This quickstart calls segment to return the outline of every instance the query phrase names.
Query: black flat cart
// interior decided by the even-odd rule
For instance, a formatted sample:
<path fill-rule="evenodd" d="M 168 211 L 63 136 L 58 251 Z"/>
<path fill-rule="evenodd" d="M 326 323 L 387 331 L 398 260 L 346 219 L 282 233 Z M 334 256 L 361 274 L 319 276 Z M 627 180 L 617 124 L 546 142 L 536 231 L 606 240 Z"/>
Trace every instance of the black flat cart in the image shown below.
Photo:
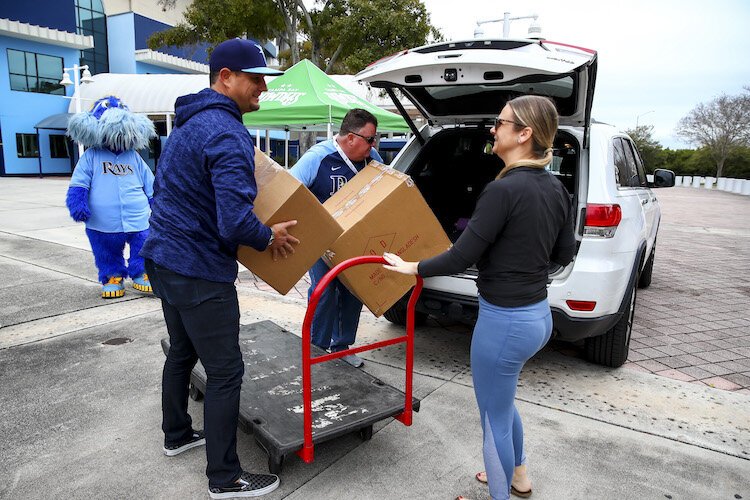
<path fill-rule="evenodd" d="M 239 426 L 243 431 L 253 434 L 257 443 L 267 453 L 270 473 L 281 473 L 285 455 L 295 452 L 307 463 L 313 461 L 313 445 L 357 431 L 364 440 L 371 439 L 374 422 L 393 417 L 410 426 L 412 409 L 418 412 L 420 401 L 411 396 L 413 353 L 413 319 L 414 305 L 421 289 L 419 277 L 409 304 L 407 335 L 335 353 L 328 353 L 310 344 L 310 325 L 313 313 L 323 289 L 342 271 L 356 264 L 384 264 L 382 257 L 358 257 L 344 262 L 333 268 L 321 281 L 313 293 L 305 318 L 302 339 L 270 321 L 262 321 L 241 327 L 239 341 L 245 365 L 241 394 Z M 339 359 L 345 355 L 378 348 L 401 342 L 406 343 L 406 393 L 398 390 L 367 373 Z M 191 373 L 191 396 L 197 401 L 206 391 L 206 374 L 199 361 Z M 169 339 L 163 339 L 162 346 L 166 355 L 169 348 Z M 311 377 L 317 382 L 312 386 Z"/>

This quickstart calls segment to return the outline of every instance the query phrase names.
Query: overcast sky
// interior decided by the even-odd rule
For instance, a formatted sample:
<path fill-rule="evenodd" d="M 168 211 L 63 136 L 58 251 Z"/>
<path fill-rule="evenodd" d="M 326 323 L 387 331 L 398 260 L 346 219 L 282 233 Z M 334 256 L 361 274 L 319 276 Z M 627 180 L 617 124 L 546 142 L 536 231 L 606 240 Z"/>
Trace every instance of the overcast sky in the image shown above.
<path fill-rule="evenodd" d="M 677 148 L 689 147 L 673 135 L 677 122 L 698 103 L 707 101 L 722 93 L 739 94 L 744 85 L 750 85 L 750 0 L 628 0 L 621 2 L 602 0 L 527 0 L 523 1 L 453 0 L 423 0 L 435 26 L 439 28 L 448 40 L 472 39 L 477 21 L 502 18 L 506 10 L 514 17 L 537 13 L 544 38 L 598 50 L 599 65 L 593 110 L 593 118 L 612 124 L 622 130 L 635 127 L 636 123 L 654 125 L 654 137 L 666 147 Z M 511 23 L 510 37 L 526 37 L 530 20 L 518 20 Z M 482 25 L 486 34 L 502 36 L 502 22 Z"/>

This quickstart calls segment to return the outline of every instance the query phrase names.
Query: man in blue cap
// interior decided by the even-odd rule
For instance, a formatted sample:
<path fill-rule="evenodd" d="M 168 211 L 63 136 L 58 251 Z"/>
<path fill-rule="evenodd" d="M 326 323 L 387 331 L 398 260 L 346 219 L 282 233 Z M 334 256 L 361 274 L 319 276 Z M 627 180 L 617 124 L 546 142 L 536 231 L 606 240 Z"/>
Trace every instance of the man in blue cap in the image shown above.
<path fill-rule="evenodd" d="M 244 365 L 238 341 L 240 312 L 234 283 L 237 275 L 236 253 L 239 243 L 261 251 L 269 249 L 275 259 L 292 253 L 299 241 L 287 232 L 297 221 L 280 222 L 268 228 L 252 212 L 257 189 L 254 173 L 254 144 L 242 121 L 242 113 L 259 110 L 259 96 L 267 89 L 263 75 L 278 75 L 283 73 L 267 67 L 262 47 L 253 41 L 236 38 L 220 43 L 210 56 L 210 87 L 196 94 L 179 97 L 175 104 L 175 128 L 166 143 L 157 168 L 149 236 L 141 251 L 155 294 L 160 298 L 170 340 L 170 348 L 164 365 L 162 387 L 163 430 L 165 434 L 164 453 L 171 457 L 205 444 L 210 498 L 222 498 L 258 496 L 276 490 L 280 478 L 271 474 L 255 474 L 243 471 L 236 450 L 236 433 Z M 204 432 L 192 429 L 192 421 L 187 411 L 190 373 L 199 359 L 207 374 L 204 407 Z"/>

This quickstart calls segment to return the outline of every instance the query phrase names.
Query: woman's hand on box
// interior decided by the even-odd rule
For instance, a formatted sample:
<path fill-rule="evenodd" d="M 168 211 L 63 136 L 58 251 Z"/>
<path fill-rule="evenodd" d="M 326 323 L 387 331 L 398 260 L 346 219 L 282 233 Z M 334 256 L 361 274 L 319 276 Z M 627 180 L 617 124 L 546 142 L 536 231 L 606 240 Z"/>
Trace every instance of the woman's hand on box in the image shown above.
<path fill-rule="evenodd" d="M 383 265 L 385 269 L 408 275 L 414 275 L 418 274 L 418 262 L 409 262 L 405 261 L 398 256 L 392 253 L 387 252 L 382 255 L 389 265 Z"/>

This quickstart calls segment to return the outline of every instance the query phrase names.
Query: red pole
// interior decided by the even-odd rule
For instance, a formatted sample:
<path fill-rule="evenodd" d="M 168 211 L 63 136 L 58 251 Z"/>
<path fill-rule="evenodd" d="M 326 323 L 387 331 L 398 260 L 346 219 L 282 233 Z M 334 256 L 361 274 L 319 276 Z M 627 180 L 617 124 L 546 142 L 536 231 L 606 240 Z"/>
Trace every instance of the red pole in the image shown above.
<path fill-rule="evenodd" d="M 412 408 L 413 362 L 414 340 L 415 318 L 415 311 L 416 303 L 423 287 L 423 280 L 418 274 L 416 277 L 416 284 L 411 294 L 407 307 L 406 343 L 405 394 L 405 404 L 403 413 L 395 417 L 405 425 L 409 427 L 412 423 L 412 416 L 413 412 Z"/>
<path fill-rule="evenodd" d="M 347 260 L 332 268 L 320 281 L 311 295 L 303 323 L 302 336 L 302 379 L 304 442 L 302 449 L 298 450 L 297 454 L 304 462 L 309 463 L 313 461 L 314 451 L 312 436 L 312 406 L 311 383 L 311 368 L 312 364 L 334 358 L 342 357 L 350 352 L 348 351 L 320 356 L 320 361 L 311 359 L 311 327 L 313 317 L 323 291 L 338 274 L 351 267 L 364 264 L 388 264 L 382 256 L 359 256 Z M 417 283 L 413 290 L 408 304 L 407 323 L 407 336 L 403 339 L 396 339 L 375 343 L 371 345 L 357 348 L 356 352 L 373 349 L 381 346 L 406 341 L 406 393 L 405 409 L 403 413 L 395 417 L 406 425 L 411 425 L 412 417 L 413 346 L 415 305 L 422 288 L 422 278 L 417 276 Z"/>

